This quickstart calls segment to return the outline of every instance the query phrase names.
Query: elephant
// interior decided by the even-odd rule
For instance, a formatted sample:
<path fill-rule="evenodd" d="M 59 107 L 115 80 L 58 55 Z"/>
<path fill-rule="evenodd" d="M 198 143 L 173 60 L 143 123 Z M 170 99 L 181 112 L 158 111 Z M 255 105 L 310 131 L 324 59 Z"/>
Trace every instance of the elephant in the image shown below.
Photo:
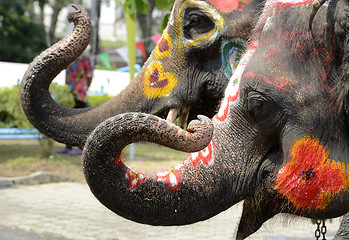
<path fill-rule="evenodd" d="M 248 39 L 253 26 L 255 17 L 262 7 L 261 0 L 218 1 L 208 0 L 176 0 L 167 26 L 154 50 L 134 80 L 119 94 L 108 101 L 96 107 L 80 109 L 71 109 L 60 106 L 49 95 L 48 88 L 55 76 L 77 58 L 84 50 L 88 44 L 91 34 L 91 26 L 86 11 L 74 6 L 76 12 L 69 14 L 69 21 L 74 22 L 75 27 L 71 34 L 37 56 L 29 66 L 22 80 L 20 90 L 22 107 L 29 121 L 43 134 L 57 141 L 67 145 L 83 147 L 87 137 L 97 125 L 108 118 L 124 112 L 144 112 L 159 116 L 172 122 L 178 118 L 179 125 L 183 127 L 188 120 L 195 118 L 197 114 L 204 114 L 209 117 L 213 117 L 234 69 L 237 65 L 245 49 L 245 43 Z"/>
<path fill-rule="evenodd" d="M 183 225 L 205 220 L 244 200 L 242 216 L 237 230 L 236 239 L 244 239 L 254 233 L 269 219 L 279 213 L 283 213 L 316 219 L 327 219 L 341 216 L 349 211 L 349 164 L 349 131 L 349 91 L 348 78 L 349 34 L 348 27 L 349 4 L 347 0 L 316 1 L 310 0 L 267 0 L 255 26 L 245 53 L 230 80 L 217 113 L 212 119 L 202 116 L 190 123 L 186 131 L 154 115 L 134 112 L 120 114 L 110 118 L 98 125 L 87 139 L 83 153 L 83 171 L 91 192 L 102 204 L 115 213 L 127 219 L 140 223 L 160 226 Z M 151 142 L 180 151 L 191 153 L 187 159 L 170 170 L 146 175 L 127 166 L 122 156 L 122 149 L 129 144 L 138 141 Z"/>

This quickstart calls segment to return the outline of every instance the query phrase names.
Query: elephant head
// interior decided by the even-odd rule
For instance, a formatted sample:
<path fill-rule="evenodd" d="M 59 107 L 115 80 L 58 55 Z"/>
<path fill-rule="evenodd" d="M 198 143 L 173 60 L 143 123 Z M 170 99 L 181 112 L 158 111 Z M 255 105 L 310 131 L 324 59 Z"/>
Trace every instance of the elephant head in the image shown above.
<path fill-rule="evenodd" d="M 313 0 L 267 0 L 246 52 L 230 81 L 219 110 L 212 120 L 213 128 L 212 139 L 208 142 L 204 132 L 203 127 L 210 129 L 209 122 L 196 123 L 187 134 L 199 139 L 196 146 L 200 149 L 204 143 L 209 143 L 207 147 L 190 155 L 188 159 L 171 170 L 151 175 L 145 175 L 128 168 L 120 158 L 121 151 L 129 142 L 150 141 L 183 151 L 193 151 L 193 141 L 191 137 L 183 137 L 183 132 L 150 115 L 129 113 L 111 118 L 99 125 L 87 140 L 83 155 L 83 170 L 91 190 L 101 203 L 119 215 L 137 222 L 155 225 L 183 225 L 207 219 L 244 199 L 243 211 L 236 238 L 243 239 L 258 230 L 265 221 L 279 213 L 287 213 L 317 219 L 338 217 L 349 211 L 349 169 L 348 90 L 348 18 L 349 6 L 347 0 L 333 0 L 314 10 Z M 211 130 L 206 135 L 211 135 Z"/>
<path fill-rule="evenodd" d="M 91 27 L 86 11 L 82 10 L 70 14 L 69 19 L 75 23 L 75 28 L 71 34 L 36 57 L 29 67 L 23 78 L 21 85 L 21 102 L 25 113 L 30 122 L 41 132 L 59 142 L 76 146 L 83 146 L 87 137 L 97 125 L 106 119 L 123 112 L 144 112 L 154 114 L 172 121 L 179 117 L 182 126 L 191 111 L 190 119 L 200 113 L 212 117 L 215 113 L 220 100 L 223 96 L 230 77 L 245 48 L 245 44 L 253 25 L 253 19 L 262 6 L 258 5 L 263 0 L 220 1 L 204 0 L 177 0 L 174 5 L 170 20 L 162 36 L 153 52 L 133 81 L 121 93 L 105 103 L 93 108 L 77 109 L 64 108 L 56 103 L 49 95 L 48 88 L 55 76 L 64 69 L 80 55 L 89 43 Z"/>

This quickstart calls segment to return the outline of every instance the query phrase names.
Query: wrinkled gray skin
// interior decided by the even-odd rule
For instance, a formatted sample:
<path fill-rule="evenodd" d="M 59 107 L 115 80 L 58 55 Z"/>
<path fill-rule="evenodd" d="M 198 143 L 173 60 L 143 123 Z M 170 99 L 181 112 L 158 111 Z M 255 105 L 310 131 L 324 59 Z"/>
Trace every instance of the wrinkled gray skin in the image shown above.
<path fill-rule="evenodd" d="M 76 109 L 71 109 L 60 106 L 51 98 L 48 89 L 50 84 L 57 74 L 63 70 L 81 54 L 88 44 L 91 34 L 91 25 L 85 10 L 79 10 L 69 16 L 69 21 L 75 22 L 75 27 L 71 34 L 40 54 L 30 65 L 22 80 L 20 93 L 22 107 L 28 119 L 40 132 L 57 141 L 69 145 L 83 147 L 87 137 L 99 123 L 112 116 L 129 111 L 150 113 L 167 119 L 172 122 L 179 117 L 179 125 L 183 127 L 188 117 L 192 119 L 201 114 L 211 117 L 215 114 L 219 102 L 233 70 L 230 64 L 231 57 L 233 62 L 237 62 L 244 49 L 244 44 L 250 34 L 255 16 L 261 8 L 260 0 L 254 0 L 247 4 L 243 4 L 243 11 L 235 10 L 228 12 L 222 12 L 213 7 L 208 1 L 176 0 L 171 19 L 165 31 L 166 37 L 159 41 L 158 45 L 134 80 L 121 93 L 110 100 L 94 108 Z M 156 62 L 158 67 L 157 71 L 150 67 Z M 170 84 L 177 81 L 173 86 Z"/>
<path fill-rule="evenodd" d="M 334 238 L 334 240 L 348 240 L 349 238 L 349 213 L 348 213 L 343 216 L 339 229 L 336 234 Z"/>
<path fill-rule="evenodd" d="M 349 42 L 349 8 L 347 0 L 334 0 L 321 6 L 309 25 L 313 10 L 309 2 L 291 2 L 287 4 L 279 4 L 275 1 L 268 1 L 256 27 L 248 51 L 233 76 L 227 88 L 224 100 L 217 115 L 213 119 L 213 135 L 209 146 L 198 153 L 193 153 L 184 163 L 166 173 L 144 176 L 127 168 L 120 159 L 121 150 L 130 142 L 149 141 L 183 151 L 194 151 L 183 137 L 183 133 L 176 134 L 167 127 L 166 122 L 147 114 L 128 113 L 111 118 L 98 126 L 88 138 L 83 152 L 83 167 L 87 183 L 98 200 L 113 212 L 133 221 L 154 225 L 181 225 L 206 220 L 244 199 L 243 211 L 237 234 L 237 239 L 244 239 L 259 229 L 264 222 L 281 212 L 312 218 L 323 219 L 341 216 L 349 211 L 348 176 L 346 171 L 349 161 L 349 134 L 348 130 L 349 98 L 348 70 Z M 199 129 L 209 123 L 203 121 L 193 133 L 203 133 Z"/>

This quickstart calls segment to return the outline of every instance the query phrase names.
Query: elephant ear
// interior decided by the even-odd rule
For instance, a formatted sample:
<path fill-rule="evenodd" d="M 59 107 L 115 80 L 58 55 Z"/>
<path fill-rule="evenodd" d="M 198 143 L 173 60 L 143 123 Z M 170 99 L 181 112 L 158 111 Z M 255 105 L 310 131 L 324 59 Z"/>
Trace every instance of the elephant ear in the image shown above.
<path fill-rule="evenodd" d="M 338 101 L 339 109 L 343 109 L 349 117 L 349 4 L 345 1 L 340 1 L 338 4 L 334 28 L 335 28 L 336 54 L 336 55 L 341 57 L 339 64 L 338 71 L 334 79 L 335 81 L 334 89 L 338 97 Z"/>

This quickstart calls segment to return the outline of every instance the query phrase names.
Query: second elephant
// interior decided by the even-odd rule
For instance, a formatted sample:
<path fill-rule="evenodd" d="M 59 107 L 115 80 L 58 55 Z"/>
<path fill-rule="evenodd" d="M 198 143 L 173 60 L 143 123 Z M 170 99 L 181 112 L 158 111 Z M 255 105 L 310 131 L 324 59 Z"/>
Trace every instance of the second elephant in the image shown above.
<path fill-rule="evenodd" d="M 172 121 L 179 117 L 184 123 L 186 118 L 193 119 L 199 113 L 212 117 L 215 113 L 219 102 L 222 97 L 228 81 L 244 50 L 244 46 L 252 28 L 254 19 L 261 7 L 262 0 L 236 1 L 224 5 L 211 0 L 202 1 L 196 0 L 177 0 L 174 5 L 170 20 L 164 32 L 155 49 L 135 79 L 121 93 L 110 100 L 94 108 L 76 109 L 68 109 L 57 104 L 49 95 L 48 88 L 55 76 L 77 58 L 84 50 L 89 42 L 91 30 L 91 26 L 86 12 L 82 9 L 70 14 L 68 19 L 76 24 L 71 34 L 36 57 L 29 67 L 23 78 L 21 85 L 21 104 L 28 119 L 40 132 L 57 141 L 70 145 L 83 147 L 87 137 L 99 123 L 108 118 L 127 111 L 144 112 L 154 114 Z"/>

